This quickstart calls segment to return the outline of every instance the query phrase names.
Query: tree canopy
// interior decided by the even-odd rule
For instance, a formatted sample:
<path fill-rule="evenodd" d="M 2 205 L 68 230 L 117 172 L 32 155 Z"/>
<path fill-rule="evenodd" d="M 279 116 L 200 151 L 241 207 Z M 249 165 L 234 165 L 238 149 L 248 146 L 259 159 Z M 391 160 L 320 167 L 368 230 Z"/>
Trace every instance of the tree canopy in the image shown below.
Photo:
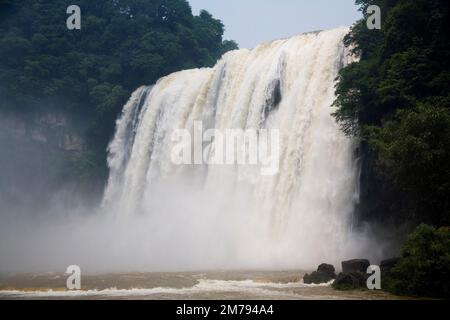
<path fill-rule="evenodd" d="M 224 25 L 205 10 L 197 16 L 193 15 L 187 0 L 108 0 L 104 1 L 78 0 L 76 4 L 81 8 L 81 30 L 68 30 L 66 23 L 68 16 L 66 9 L 74 1 L 32 0 L 1 0 L 0 5 L 0 110 L 18 113 L 39 111 L 46 108 L 56 108 L 81 117 L 86 121 L 86 138 L 90 154 L 96 154 L 94 162 L 100 167 L 105 165 L 105 150 L 114 128 L 115 119 L 132 91 L 140 85 L 153 83 L 160 77 L 182 69 L 212 66 L 224 52 L 237 48 L 235 41 L 223 41 Z"/>
<path fill-rule="evenodd" d="M 375 167 L 373 175 L 367 183 L 378 184 L 378 188 L 371 188 L 375 195 L 370 196 L 373 201 L 383 202 L 383 184 L 393 183 L 398 192 L 395 201 L 409 204 L 399 210 L 381 206 L 376 210 L 384 210 L 374 215 L 392 215 L 402 216 L 403 221 L 412 217 L 417 220 L 441 225 L 450 224 L 449 196 L 450 192 L 450 94 L 450 45 L 449 32 L 450 28 L 449 5 L 447 0 L 356 0 L 364 13 L 369 5 L 379 5 L 382 13 L 382 30 L 369 30 L 364 19 L 355 24 L 345 41 L 360 58 L 359 62 L 351 64 L 340 72 L 336 89 L 337 97 L 335 104 L 337 110 L 334 114 L 346 134 L 359 136 L 367 146 L 368 156 Z"/>

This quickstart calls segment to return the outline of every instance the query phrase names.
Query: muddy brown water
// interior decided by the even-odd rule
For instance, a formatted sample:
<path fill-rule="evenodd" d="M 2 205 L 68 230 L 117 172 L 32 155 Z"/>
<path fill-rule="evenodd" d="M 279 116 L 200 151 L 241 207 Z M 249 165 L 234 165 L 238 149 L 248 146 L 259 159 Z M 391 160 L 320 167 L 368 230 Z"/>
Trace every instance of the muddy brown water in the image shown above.
<path fill-rule="evenodd" d="M 224 300 L 232 299 L 237 300 L 345 300 L 349 299 L 370 300 L 404 299 L 382 291 L 357 290 L 353 291 L 337 291 L 331 288 L 331 284 L 315 285 L 304 285 L 301 280 L 305 272 L 293 271 L 210 271 L 206 272 L 150 273 L 123 273 L 82 275 L 81 280 L 81 291 L 70 291 L 66 289 L 67 275 L 58 273 L 6 275 L 0 275 L 0 299 L 113 299 L 158 300 L 165 299 L 174 300 L 207 299 Z"/>

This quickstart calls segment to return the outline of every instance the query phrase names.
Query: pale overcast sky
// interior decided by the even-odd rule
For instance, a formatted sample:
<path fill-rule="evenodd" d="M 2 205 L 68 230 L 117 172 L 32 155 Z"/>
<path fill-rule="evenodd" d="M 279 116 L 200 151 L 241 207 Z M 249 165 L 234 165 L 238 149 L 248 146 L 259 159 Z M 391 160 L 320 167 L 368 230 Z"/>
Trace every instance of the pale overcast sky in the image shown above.
<path fill-rule="evenodd" d="M 198 14 L 201 9 L 206 9 L 216 18 L 222 20 L 226 28 L 225 39 L 232 39 L 238 42 L 240 48 L 251 48 L 260 43 L 291 36 L 310 31 L 329 29 L 336 27 L 352 25 L 356 20 L 360 19 L 362 15 L 354 4 L 355 0 L 188 0 L 191 5 L 194 14 Z"/>

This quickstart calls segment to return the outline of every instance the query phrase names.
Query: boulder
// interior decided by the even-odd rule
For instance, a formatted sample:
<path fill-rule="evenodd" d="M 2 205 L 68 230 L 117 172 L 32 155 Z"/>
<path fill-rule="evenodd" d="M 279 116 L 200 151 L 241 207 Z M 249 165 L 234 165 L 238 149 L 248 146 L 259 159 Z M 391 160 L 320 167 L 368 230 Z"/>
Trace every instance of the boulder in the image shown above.
<path fill-rule="evenodd" d="M 332 279 L 335 279 L 336 277 L 335 269 L 333 265 L 329 264 L 322 263 L 324 264 L 319 265 L 317 271 L 327 275 Z"/>
<path fill-rule="evenodd" d="M 303 278 L 304 283 L 307 284 L 317 284 L 326 283 L 332 280 L 334 278 L 331 278 L 326 274 L 316 271 L 315 271 L 310 274 L 306 274 Z"/>
<path fill-rule="evenodd" d="M 310 274 L 306 274 L 303 278 L 304 283 L 307 284 L 316 284 L 327 283 L 336 278 L 335 269 L 333 265 L 327 264 L 322 264 L 318 267 L 317 271 L 315 271 Z"/>
<path fill-rule="evenodd" d="M 370 265 L 370 264 L 369 260 L 365 259 L 352 259 L 354 260 L 343 261 L 342 264 L 342 273 L 347 274 L 345 273 L 359 272 L 363 274 L 366 274 L 367 269 Z"/>
<path fill-rule="evenodd" d="M 380 266 L 381 273 L 385 275 L 390 275 L 391 272 L 393 268 L 397 265 L 401 258 L 392 258 L 390 259 L 389 259 L 381 261 Z"/>
<path fill-rule="evenodd" d="M 369 260 L 365 259 L 352 259 L 354 260 L 342 261 L 342 271 L 337 277 L 332 286 L 334 289 L 341 290 L 367 289 L 367 280 L 370 275 L 366 273 L 367 269 L 370 265 Z"/>
<path fill-rule="evenodd" d="M 337 290 L 347 290 L 360 289 L 364 289 L 368 288 L 366 283 L 369 275 L 361 273 L 362 272 L 350 272 L 346 273 L 340 273 L 332 285 L 333 288 Z"/>

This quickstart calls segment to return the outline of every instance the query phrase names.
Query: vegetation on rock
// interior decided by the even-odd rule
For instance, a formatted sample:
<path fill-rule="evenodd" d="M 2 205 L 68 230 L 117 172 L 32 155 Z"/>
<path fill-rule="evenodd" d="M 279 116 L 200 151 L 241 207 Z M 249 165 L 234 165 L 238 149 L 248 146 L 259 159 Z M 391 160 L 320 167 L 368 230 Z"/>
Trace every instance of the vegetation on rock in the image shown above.
<path fill-rule="evenodd" d="M 442 228 L 438 229 L 428 225 L 422 224 L 410 235 L 404 246 L 403 250 L 402 257 L 391 271 L 388 276 L 383 278 L 383 288 L 397 294 L 405 295 L 450 298 L 450 233 L 448 228 Z"/>
<path fill-rule="evenodd" d="M 336 88 L 337 99 L 334 104 L 337 108 L 334 115 L 345 133 L 359 137 L 364 158 L 361 177 L 361 204 L 358 209 L 360 220 L 378 222 L 385 228 L 389 221 L 398 226 L 408 224 L 410 229 L 419 226 L 406 242 L 403 252 L 403 257 L 395 268 L 387 289 L 396 293 L 431 296 L 448 296 L 450 262 L 449 257 L 449 233 L 434 228 L 450 224 L 450 89 L 450 21 L 448 0 L 356 0 L 364 13 L 369 5 L 379 5 L 382 13 L 382 26 L 380 30 L 369 30 L 366 25 L 367 16 L 353 26 L 345 41 L 361 59 L 340 71 Z M 425 222 L 431 226 L 419 225 Z"/>
<path fill-rule="evenodd" d="M 78 0 L 77 4 L 81 10 L 81 30 L 68 30 L 66 9 L 73 2 L 66 0 L 59 1 L 43 0 L 1 0 L 0 5 L 0 103 L 0 111 L 21 114 L 55 109 L 82 119 L 87 148 L 69 168 L 75 169 L 68 173 L 76 179 L 102 180 L 106 178 L 106 148 L 114 129 L 115 120 L 132 91 L 141 85 L 154 83 L 160 77 L 179 70 L 198 67 L 212 66 L 224 52 L 237 48 L 236 42 L 223 40 L 224 25 L 204 10 L 197 17 L 192 14 L 190 6 L 186 0 L 110 0 L 104 1 Z"/>

